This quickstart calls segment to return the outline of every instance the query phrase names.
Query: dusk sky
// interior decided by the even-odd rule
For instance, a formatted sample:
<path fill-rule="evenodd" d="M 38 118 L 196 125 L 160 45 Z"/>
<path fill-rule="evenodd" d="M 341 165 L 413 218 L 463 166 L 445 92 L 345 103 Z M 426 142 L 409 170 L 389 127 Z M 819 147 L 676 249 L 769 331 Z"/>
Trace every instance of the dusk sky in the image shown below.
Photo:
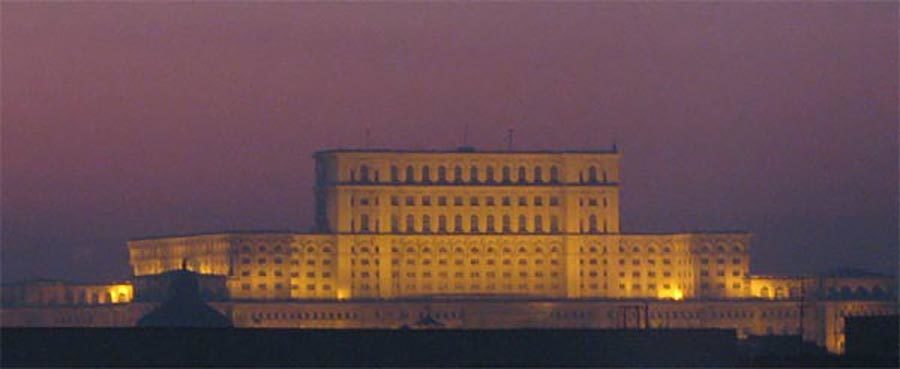
<path fill-rule="evenodd" d="M 126 240 L 151 236 L 233 230 L 309 230 L 313 216 L 313 152 L 324 148 L 363 147 L 367 127 L 371 132 L 370 147 L 449 149 L 461 145 L 465 125 L 469 127 L 469 144 L 485 149 L 504 149 L 506 129 L 514 128 L 516 149 L 608 148 L 615 140 L 622 151 L 622 222 L 624 232 L 664 232 L 694 230 L 745 230 L 753 233 L 750 268 L 754 273 L 799 274 L 850 266 L 894 275 L 898 264 L 898 7 L 896 1 L 704 2 L 561 2 L 445 3 L 103 2 L 2 1 L 2 275 L 4 282 L 39 277 L 94 282 L 129 277 Z"/>

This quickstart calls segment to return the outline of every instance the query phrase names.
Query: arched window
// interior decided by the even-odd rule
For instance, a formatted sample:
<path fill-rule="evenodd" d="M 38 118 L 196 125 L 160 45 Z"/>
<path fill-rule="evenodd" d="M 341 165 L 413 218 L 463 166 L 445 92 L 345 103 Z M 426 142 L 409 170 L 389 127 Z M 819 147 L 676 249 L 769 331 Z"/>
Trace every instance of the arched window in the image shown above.
<path fill-rule="evenodd" d="M 439 220 L 438 227 L 438 231 L 442 233 L 446 232 L 447 230 L 447 220 L 445 215 L 439 215 L 438 222 Z"/>
<path fill-rule="evenodd" d="M 475 233 L 479 232 L 479 220 L 477 215 L 472 215 L 470 218 L 470 232 Z"/>
<path fill-rule="evenodd" d="M 478 169 L 476 166 L 472 166 L 470 169 L 470 183 L 478 183 L 479 180 L 478 175 Z"/>
<path fill-rule="evenodd" d="M 502 169 L 502 182 L 505 183 L 510 183 L 511 181 L 511 171 L 510 167 L 506 166 L 505 165 Z"/>
<path fill-rule="evenodd" d="M 762 298 L 769 299 L 770 297 L 770 292 L 769 288 L 764 286 L 760 290 L 760 297 Z"/>
<path fill-rule="evenodd" d="M 589 222 L 588 226 L 590 234 L 591 233 L 595 233 L 598 231 L 597 224 L 597 219 L 596 215 L 591 214 L 589 218 Z"/>
<path fill-rule="evenodd" d="M 394 233 L 398 233 L 400 229 L 399 221 L 399 217 L 396 215 L 392 215 L 391 218 L 391 232 Z"/>
<path fill-rule="evenodd" d="M 446 178 L 446 168 L 443 166 L 439 166 L 438 169 L 438 181 L 441 183 L 446 183 L 447 179 Z"/>
<path fill-rule="evenodd" d="M 426 214 L 427 215 L 423 215 L 422 220 L 422 231 L 425 233 L 430 233 L 431 231 L 430 216 Z"/>
<path fill-rule="evenodd" d="M 597 171 L 596 167 L 592 166 L 589 168 L 588 179 L 589 183 L 596 183 L 597 181 Z"/>
<path fill-rule="evenodd" d="M 527 223 L 526 216 L 524 215 L 520 215 L 518 219 L 518 232 L 523 233 L 527 232 Z"/>
<path fill-rule="evenodd" d="M 356 181 L 356 176 L 355 171 L 351 169 L 350 172 L 350 181 L 351 183 L 355 183 Z"/>
<path fill-rule="evenodd" d="M 543 182 L 542 173 L 542 168 L 538 166 L 534 168 L 534 176 L 533 181 L 536 183 L 541 183 Z"/>
<path fill-rule="evenodd" d="M 551 183 L 558 183 L 559 181 L 559 175 L 558 168 L 555 166 L 551 166 L 550 171 L 550 179 Z"/>
<path fill-rule="evenodd" d="M 463 230 L 462 220 L 462 216 L 460 215 L 455 215 L 454 220 L 454 231 L 458 233 L 462 232 Z"/>
<path fill-rule="evenodd" d="M 494 223 L 495 223 L 495 219 L 493 215 L 488 215 L 486 218 L 486 231 L 491 233 L 495 232 L 495 228 Z"/>
<path fill-rule="evenodd" d="M 775 288 L 775 298 L 778 299 L 782 299 L 786 297 L 785 294 L 784 288 L 780 286 Z"/>
<path fill-rule="evenodd" d="M 456 166 L 454 169 L 454 182 L 457 183 L 462 183 L 463 180 L 462 175 L 462 169 L 460 166 Z"/>
<path fill-rule="evenodd" d="M 558 217 L 554 215 L 552 215 L 550 219 L 550 231 L 553 233 L 557 233 L 560 231 L 559 226 Z"/>
<path fill-rule="evenodd" d="M 369 176 L 369 169 L 367 165 L 362 165 L 359 170 L 360 172 L 360 179 L 362 183 L 368 183 L 370 179 Z"/>
<path fill-rule="evenodd" d="M 525 183 L 526 181 L 526 169 L 524 166 L 520 166 L 518 170 L 518 182 L 521 183 Z"/>
<path fill-rule="evenodd" d="M 415 227 L 414 216 L 412 215 L 407 215 L 406 218 L 406 232 L 410 233 L 414 233 L 415 231 Z"/>
<path fill-rule="evenodd" d="M 509 215 L 503 215 L 502 220 L 502 229 L 504 233 L 510 233 L 511 231 L 511 220 Z"/>
<path fill-rule="evenodd" d="M 426 183 L 430 183 L 431 182 L 430 175 L 430 167 L 428 166 L 423 166 L 421 170 L 422 172 L 422 182 Z"/>
<path fill-rule="evenodd" d="M 399 183 L 399 170 L 396 166 L 392 165 L 390 169 L 391 177 L 391 182 L 394 183 Z"/>
<path fill-rule="evenodd" d="M 406 175 L 405 177 L 406 183 L 412 183 L 415 181 L 414 172 L 414 168 L 411 166 L 407 166 L 406 169 Z"/>
<path fill-rule="evenodd" d="M 485 178 L 486 183 L 494 183 L 494 169 L 492 166 L 488 166 L 486 169 L 486 180 Z"/>
<path fill-rule="evenodd" d="M 542 216 L 540 215 L 535 215 L 534 218 L 534 231 L 537 233 L 543 233 Z"/>

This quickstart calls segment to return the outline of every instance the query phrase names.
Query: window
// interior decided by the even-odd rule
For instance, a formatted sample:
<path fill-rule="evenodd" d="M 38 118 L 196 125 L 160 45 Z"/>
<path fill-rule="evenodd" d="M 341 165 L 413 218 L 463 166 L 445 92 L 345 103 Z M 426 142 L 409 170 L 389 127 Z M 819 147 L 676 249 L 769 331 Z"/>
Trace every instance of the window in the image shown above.
<path fill-rule="evenodd" d="M 478 206 L 479 204 L 479 198 L 475 196 L 474 196 L 470 198 L 470 205 L 473 206 Z"/>
<path fill-rule="evenodd" d="M 441 206 L 446 206 L 447 204 L 447 199 L 445 196 L 442 196 L 438 197 L 438 205 Z"/>
<path fill-rule="evenodd" d="M 526 216 L 524 215 L 520 215 L 518 221 L 519 233 L 523 233 L 527 232 Z"/>
<path fill-rule="evenodd" d="M 591 233 L 595 233 L 598 231 L 597 226 L 597 219 L 596 215 L 591 214 L 589 218 L 589 232 Z"/>
<path fill-rule="evenodd" d="M 459 183 L 463 182 L 462 181 L 462 169 L 460 166 L 456 166 L 454 169 L 454 182 Z"/>
<path fill-rule="evenodd" d="M 446 232 L 447 230 L 447 220 L 445 215 L 439 215 L 438 222 L 438 231 L 442 233 Z"/>
<path fill-rule="evenodd" d="M 527 198 L 525 197 L 519 197 L 518 201 L 518 205 L 521 206 L 527 206 Z"/>
<path fill-rule="evenodd" d="M 407 196 L 405 199 L 405 205 L 408 206 L 414 206 L 415 204 L 415 202 L 414 197 L 410 196 Z"/>
<path fill-rule="evenodd" d="M 431 231 L 431 227 L 430 216 L 426 214 L 427 215 L 423 215 L 422 220 L 422 231 L 426 233 L 430 233 Z"/>
<path fill-rule="evenodd" d="M 362 214 L 360 217 L 360 228 L 361 232 L 368 232 L 369 230 L 369 218 L 367 214 Z"/>
<path fill-rule="evenodd" d="M 538 233 L 542 233 L 543 232 L 542 219 L 541 215 L 535 215 L 534 220 L 534 231 Z"/>
<path fill-rule="evenodd" d="M 542 168 L 540 167 L 535 167 L 534 170 L 534 182 L 537 183 L 542 183 L 543 179 L 542 178 Z"/>
<path fill-rule="evenodd" d="M 396 166 L 392 165 L 390 169 L 391 182 L 394 183 L 398 183 L 399 181 L 399 170 Z"/>
<path fill-rule="evenodd" d="M 488 166 L 486 169 L 486 183 L 494 183 L 494 169 L 492 166 Z"/>
<path fill-rule="evenodd" d="M 454 197 L 454 206 L 462 206 L 463 204 L 463 198 L 458 196 L 456 197 Z"/>
<path fill-rule="evenodd" d="M 395 233 L 399 232 L 399 228 L 400 228 L 399 224 L 399 220 L 397 215 L 392 215 L 391 218 L 391 230 L 394 234 Z"/>
<path fill-rule="evenodd" d="M 489 232 L 495 232 L 494 221 L 494 216 L 492 215 L 488 215 L 486 219 L 486 231 Z"/>
<path fill-rule="evenodd" d="M 478 177 L 478 169 L 476 166 L 472 166 L 470 169 L 470 183 L 478 183 L 479 178 Z"/>
<path fill-rule="evenodd" d="M 555 166 L 551 166 L 550 171 L 550 182 L 553 183 L 558 183 L 559 181 L 559 175 L 558 168 Z"/>
<path fill-rule="evenodd" d="M 494 197 L 490 196 L 489 196 L 485 198 L 485 204 L 488 206 L 495 206 L 495 204 Z"/>
<path fill-rule="evenodd" d="M 414 233 L 415 231 L 415 227 L 414 216 L 412 215 L 407 215 L 406 218 L 406 232 L 410 233 Z"/>
<path fill-rule="evenodd" d="M 426 183 L 430 183 L 431 182 L 430 173 L 430 167 L 426 166 L 423 166 L 421 170 L 422 180 L 422 182 Z"/>
<path fill-rule="evenodd" d="M 589 168 L 588 175 L 588 182 L 591 183 L 595 183 L 598 181 L 597 176 L 597 171 L 596 167 L 592 166 Z"/>
<path fill-rule="evenodd" d="M 503 215 L 502 220 L 502 228 L 504 233 L 510 233 L 511 231 L 511 227 L 510 222 L 511 224 L 510 216 L 508 215 Z"/>
<path fill-rule="evenodd" d="M 534 200 L 534 205 L 537 206 L 542 206 L 543 204 L 542 197 L 538 196 L 535 196 L 533 200 Z"/>
<path fill-rule="evenodd" d="M 400 197 L 395 196 L 391 196 L 391 200 L 390 201 L 392 206 L 399 206 L 400 203 L 399 198 Z"/>
<path fill-rule="evenodd" d="M 369 170 L 368 166 L 364 165 L 363 164 L 360 168 L 360 178 L 362 183 L 368 183 L 369 181 Z"/>
<path fill-rule="evenodd" d="M 406 179 L 405 177 L 406 183 L 413 183 L 414 181 L 414 168 L 411 166 L 407 166 L 406 169 Z"/>
<path fill-rule="evenodd" d="M 549 205 L 552 206 L 558 206 L 559 204 L 559 198 L 554 196 L 549 198 Z"/>
<path fill-rule="evenodd" d="M 478 216 L 476 215 L 472 215 L 470 219 L 470 232 L 475 233 L 479 232 L 479 225 Z"/>
<path fill-rule="evenodd" d="M 462 232 L 463 230 L 462 220 L 462 216 L 460 215 L 455 215 L 454 220 L 454 231 L 458 233 Z"/>
<path fill-rule="evenodd" d="M 559 226 L 558 217 L 554 215 L 550 217 L 550 231 L 553 233 L 557 233 L 560 231 Z"/>
<path fill-rule="evenodd" d="M 510 197 L 506 196 L 505 196 L 503 197 L 502 198 L 502 205 L 505 206 L 509 206 L 511 205 L 511 201 Z"/>
<path fill-rule="evenodd" d="M 518 182 L 521 183 L 525 183 L 527 179 L 526 178 L 526 170 L 524 166 L 520 166 L 518 170 Z"/>
<path fill-rule="evenodd" d="M 421 199 L 421 204 L 424 206 L 431 206 L 431 197 L 429 196 L 423 196 Z"/>
<path fill-rule="evenodd" d="M 438 169 L 438 182 L 441 183 L 446 183 L 446 168 L 443 166 L 439 166 Z"/>

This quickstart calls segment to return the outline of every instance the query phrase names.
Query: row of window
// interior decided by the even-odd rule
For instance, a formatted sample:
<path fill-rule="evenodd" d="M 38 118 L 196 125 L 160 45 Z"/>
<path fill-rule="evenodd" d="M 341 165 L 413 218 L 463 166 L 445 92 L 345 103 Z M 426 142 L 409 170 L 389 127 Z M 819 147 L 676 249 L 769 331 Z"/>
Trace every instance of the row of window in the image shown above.
<path fill-rule="evenodd" d="M 284 290 L 287 286 L 281 282 L 272 284 L 274 290 Z M 260 290 L 268 290 L 269 284 L 265 283 L 259 283 L 256 287 Z M 306 291 L 316 291 L 316 284 L 308 284 L 304 287 Z M 248 283 L 241 284 L 241 289 L 246 291 L 252 289 L 252 284 Z M 329 291 L 333 288 L 328 284 L 321 285 L 321 290 L 325 291 Z M 289 286 L 291 290 L 299 290 L 300 286 L 296 284 L 290 284 Z"/>
<path fill-rule="evenodd" d="M 260 270 L 257 272 L 257 276 L 262 277 L 267 277 L 270 273 L 266 270 Z M 279 277 L 283 277 L 284 273 L 280 270 L 272 271 L 272 276 Z M 308 272 L 304 274 L 306 278 L 315 278 L 317 273 L 313 272 Z M 321 272 L 320 277 L 323 278 L 331 278 L 331 272 Z M 251 276 L 251 270 L 245 270 L 241 272 L 241 276 L 246 277 Z M 299 272 L 290 272 L 289 276 L 293 278 L 297 278 L 301 276 Z"/>
<path fill-rule="evenodd" d="M 241 259 L 241 264 L 247 265 L 252 263 L 252 259 L 245 257 Z M 306 265 L 311 266 L 315 266 L 317 262 L 316 259 L 306 259 Z M 284 264 L 285 260 L 277 257 L 272 260 L 274 264 L 278 264 L 279 265 Z M 257 264 L 262 265 L 267 264 L 268 260 L 265 258 L 257 258 Z M 332 262 L 330 258 L 321 260 L 321 264 L 326 266 L 331 265 Z M 290 262 L 291 265 L 300 265 L 300 259 L 291 259 Z"/>
<path fill-rule="evenodd" d="M 290 319 L 295 320 L 323 320 L 346 319 L 359 319 L 359 314 L 355 312 L 314 312 L 292 313 L 270 313 L 252 313 L 251 315 L 252 319 L 257 320 L 267 319 L 270 320 L 286 320 Z"/>
<path fill-rule="evenodd" d="M 633 278 L 639 278 L 643 275 L 645 275 L 649 278 L 657 278 L 657 271 L 649 271 L 645 272 L 645 274 L 639 271 L 634 271 L 629 275 Z M 602 274 L 595 270 L 586 272 L 580 270 L 579 275 L 583 277 L 587 274 L 589 277 L 596 278 Z M 662 277 L 671 277 L 672 275 L 671 271 L 662 271 L 661 273 Z M 627 276 L 627 272 L 619 272 L 618 275 L 620 278 L 624 278 Z M 602 276 L 607 278 L 607 271 L 603 271 Z"/>
<path fill-rule="evenodd" d="M 497 278 L 498 275 L 505 279 L 513 278 L 512 272 L 501 272 L 489 271 L 484 273 L 477 271 L 463 272 L 459 271 L 451 273 L 444 271 L 435 272 L 429 271 L 418 273 L 414 271 L 403 272 L 393 271 L 390 278 L 396 279 L 402 277 L 414 279 L 418 277 L 425 278 L 447 278 L 451 277 L 458 278 L 482 278 L 482 276 L 489 278 Z M 557 278 L 561 275 L 558 271 L 546 272 L 542 271 L 532 272 L 520 271 L 516 277 L 525 278 L 531 276 L 538 278 L 543 278 L 548 276 L 552 278 Z M 374 277 L 376 278 L 380 277 L 380 272 L 368 272 L 364 271 L 357 273 L 351 271 L 351 277 L 368 278 Z"/>
<path fill-rule="evenodd" d="M 400 196 L 390 196 L 390 204 L 393 206 L 401 206 L 401 203 L 405 206 L 433 206 L 432 196 L 427 195 L 425 196 L 405 196 L 402 203 Z M 513 202 L 514 197 L 508 196 L 501 196 L 499 202 L 501 206 L 513 206 L 514 202 L 517 206 L 544 206 L 545 202 L 543 196 L 532 196 L 532 200 L 529 204 L 529 198 L 525 196 L 517 196 Z M 452 206 L 481 206 L 482 202 L 485 206 L 496 206 L 497 202 L 495 196 L 484 196 L 486 197 L 470 196 L 467 203 L 463 196 L 454 196 L 452 199 Z M 596 198 L 579 198 L 579 206 L 599 207 L 598 206 L 608 207 L 609 203 L 606 197 L 598 199 Z M 359 197 L 358 204 L 361 206 L 379 205 L 379 197 L 368 198 L 370 197 Z M 436 206 L 449 206 L 451 197 L 446 196 L 436 196 Z M 560 202 L 559 197 L 555 196 L 549 196 L 546 203 L 550 206 L 559 206 Z M 356 196 L 350 196 L 350 206 L 357 206 Z"/>
<path fill-rule="evenodd" d="M 273 247 L 269 247 L 266 245 L 259 245 L 255 248 L 251 245 L 243 245 L 240 250 L 245 253 L 248 253 L 256 251 L 261 252 L 268 252 L 281 253 L 289 251 L 293 253 L 298 253 L 305 250 L 308 253 L 314 253 L 318 250 L 315 247 L 311 246 L 305 248 L 297 247 L 288 247 L 277 245 Z M 326 247 L 322 247 L 320 251 L 324 253 L 331 253 L 333 249 L 329 246 L 324 246 Z"/>
<path fill-rule="evenodd" d="M 496 224 L 495 215 L 487 215 L 482 225 L 479 215 L 470 215 L 467 230 L 464 224 L 462 215 L 457 214 L 453 217 L 452 232 L 457 233 L 467 232 L 472 233 L 479 233 L 483 231 L 489 233 L 501 232 L 506 233 L 557 233 L 561 232 L 560 224 L 558 216 L 553 215 L 549 217 L 549 228 L 545 230 L 545 223 L 542 215 L 533 216 L 533 221 L 530 225 L 525 215 L 519 215 L 515 230 L 512 225 L 512 219 L 510 215 L 502 215 L 499 230 Z M 439 215 L 437 219 L 437 227 L 433 229 L 431 216 L 427 214 L 421 216 L 418 225 L 415 215 L 407 214 L 403 226 L 398 215 L 391 215 L 390 232 L 395 233 L 429 233 L 433 232 L 444 233 L 450 232 L 447 215 Z M 608 222 L 604 219 L 602 223 L 602 232 L 596 215 L 589 215 L 586 230 L 583 223 L 580 228 L 580 232 L 599 233 L 608 233 Z M 359 227 L 358 231 L 364 233 L 374 231 L 379 232 L 379 225 L 377 221 L 373 225 L 368 214 L 360 214 L 359 219 Z M 355 220 L 351 220 L 351 232 L 357 232 Z"/>
<path fill-rule="evenodd" d="M 442 184 L 453 183 L 459 184 L 464 183 L 476 184 L 480 183 L 493 184 L 497 183 L 506 184 L 519 183 L 517 184 L 533 183 L 540 184 L 544 183 L 544 168 L 539 166 L 534 167 L 529 178 L 527 168 L 523 166 L 518 166 L 513 179 L 513 168 L 506 166 L 501 167 L 499 177 L 495 175 L 495 168 L 491 166 L 484 167 L 484 175 L 482 176 L 478 166 L 469 166 L 467 179 L 463 177 L 464 170 L 462 166 L 456 166 L 452 168 L 452 172 L 445 166 L 437 166 L 436 178 L 432 178 L 431 166 L 423 166 L 419 168 L 409 165 L 404 168 L 401 179 L 401 168 L 395 165 L 390 167 L 390 182 L 395 184 L 404 183 L 410 184 L 417 183 L 424 183 L 429 184 L 434 182 Z M 356 170 L 350 169 L 350 183 L 380 183 L 379 172 L 371 169 L 366 165 L 361 165 L 358 169 L 358 178 Z M 579 172 L 579 183 L 607 183 L 607 172 L 591 165 L 586 171 Z M 559 168 L 552 165 L 549 169 L 549 183 L 560 183 Z"/>
<path fill-rule="evenodd" d="M 510 283 L 497 285 L 497 284 L 490 283 L 483 285 L 475 283 L 467 285 L 463 283 L 457 283 L 452 285 L 452 291 L 462 291 L 466 290 L 475 291 L 485 290 L 490 291 L 494 291 L 499 289 L 509 291 L 513 290 L 526 291 L 542 291 L 549 288 L 550 290 L 557 291 L 561 288 L 559 284 L 548 284 L 541 283 L 529 284 L 525 283 L 513 284 Z M 439 291 L 447 291 L 451 288 L 451 284 L 436 284 L 438 285 L 426 284 L 419 285 L 412 283 L 403 285 L 399 284 L 394 284 L 394 289 L 406 292 L 413 292 L 417 291 L 426 292 L 432 291 L 436 288 Z M 368 283 L 360 285 L 362 289 L 367 289 Z M 375 288 L 379 287 L 375 284 Z"/>
<path fill-rule="evenodd" d="M 413 259 L 406 259 L 405 265 L 412 266 L 419 264 L 424 265 L 432 265 L 432 259 L 426 258 L 421 260 Z M 449 259 L 436 259 L 435 262 L 439 265 L 449 265 Z M 496 265 L 498 260 L 492 259 L 485 259 L 485 265 L 491 266 Z M 475 258 L 469 260 L 468 264 L 473 265 L 479 265 L 482 260 Z M 528 265 L 529 263 L 528 259 L 523 258 L 518 260 L 517 265 Z M 454 259 L 454 265 L 460 266 L 466 264 L 463 259 Z M 369 259 L 359 259 L 358 261 L 359 265 L 370 265 Z M 392 259 L 390 263 L 394 266 L 398 266 L 402 264 L 400 259 Z M 509 259 L 502 259 L 502 265 L 513 265 L 513 260 Z M 543 265 L 545 261 L 542 259 L 535 259 L 532 263 L 535 265 Z M 551 259 L 546 262 L 552 265 L 559 265 L 559 259 Z M 373 259 L 370 263 L 379 266 L 379 259 Z M 357 259 L 351 259 L 351 265 L 357 265 Z"/>
<path fill-rule="evenodd" d="M 700 288 L 704 290 L 706 290 L 711 289 L 711 285 L 709 283 L 703 282 L 705 283 L 701 283 Z M 726 284 L 724 283 L 719 283 L 715 284 L 715 289 L 724 289 L 726 288 Z M 737 290 L 741 289 L 741 283 L 733 283 L 731 288 Z"/>
<path fill-rule="evenodd" d="M 710 275 L 709 271 L 704 269 L 703 268 L 700 272 L 700 276 L 703 277 L 709 277 Z M 717 270 L 715 274 L 718 277 L 724 277 L 726 274 L 724 270 Z M 741 272 L 737 270 L 733 270 L 735 271 L 732 271 L 731 275 L 735 277 L 739 277 L 741 276 Z"/>

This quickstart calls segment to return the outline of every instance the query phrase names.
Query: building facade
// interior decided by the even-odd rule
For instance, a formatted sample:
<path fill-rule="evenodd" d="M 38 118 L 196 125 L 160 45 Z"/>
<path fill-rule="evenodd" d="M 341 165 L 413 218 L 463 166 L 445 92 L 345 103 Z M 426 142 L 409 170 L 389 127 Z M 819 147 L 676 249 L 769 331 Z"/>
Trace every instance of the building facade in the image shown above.
<path fill-rule="evenodd" d="M 784 277 L 750 275 L 750 234 L 743 232 L 709 232 L 660 234 L 622 233 L 620 223 L 620 154 L 614 150 L 582 151 L 480 151 L 464 148 L 453 151 L 329 150 L 316 153 L 315 232 L 235 232 L 140 239 L 127 243 L 138 296 L 160 296 L 159 276 L 182 267 L 206 275 L 217 308 L 243 327 L 396 328 L 428 315 L 451 328 L 632 328 L 735 328 L 740 336 L 774 334 L 799 334 L 837 353 L 842 350 L 842 318 L 854 315 L 880 315 L 896 313 L 896 285 L 892 278 L 874 276 Z M 4 324 L 60 324 L 71 320 L 61 311 L 41 313 L 43 307 L 30 305 L 19 312 L 4 311 Z M 132 324 L 153 302 L 139 297 L 128 313 L 95 318 L 110 325 Z"/>

